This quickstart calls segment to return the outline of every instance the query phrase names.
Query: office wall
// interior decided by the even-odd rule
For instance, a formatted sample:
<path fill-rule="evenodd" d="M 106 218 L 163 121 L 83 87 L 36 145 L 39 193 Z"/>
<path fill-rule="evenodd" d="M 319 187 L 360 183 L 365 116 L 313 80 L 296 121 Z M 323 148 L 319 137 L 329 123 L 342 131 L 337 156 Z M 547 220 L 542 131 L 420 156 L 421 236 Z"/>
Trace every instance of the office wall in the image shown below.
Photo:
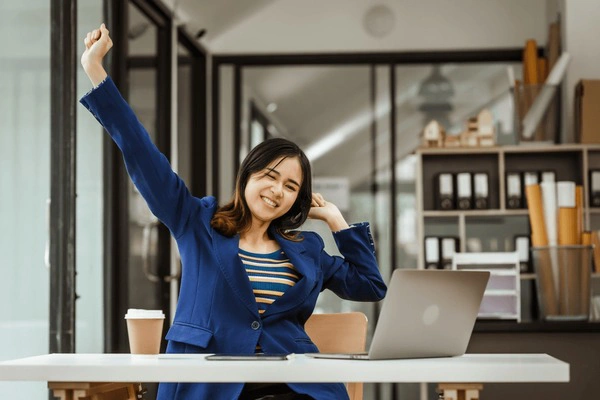
<path fill-rule="evenodd" d="M 580 79 L 600 79 L 600 43 L 598 39 L 600 32 L 600 8 L 597 0 L 560 0 L 564 15 L 564 48 L 572 57 L 565 80 L 564 95 L 565 100 L 563 111 L 563 117 L 566 122 L 563 126 L 565 141 L 570 142 L 574 141 L 573 113 L 574 109 L 574 87 Z"/>
<path fill-rule="evenodd" d="M 496 48 L 522 46 L 526 38 L 534 38 L 540 43 L 545 43 L 547 34 L 546 21 L 546 0 L 488 0 L 484 1 L 470 0 L 441 1 L 437 0 L 416 0 L 400 1 L 386 0 L 375 3 L 361 0 L 307 0 L 300 2 L 293 0 L 278 0 L 270 4 L 225 32 L 209 43 L 211 51 L 218 54 L 231 53 L 373 52 L 380 51 L 393 51 Z M 377 37 L 368 34 L 364 27 L 365 12 L 374 4 L 385 4 L 393 13 L 393 28 L 387 36 Z M 375 22 L 384 23 L 385 15 Z"/>

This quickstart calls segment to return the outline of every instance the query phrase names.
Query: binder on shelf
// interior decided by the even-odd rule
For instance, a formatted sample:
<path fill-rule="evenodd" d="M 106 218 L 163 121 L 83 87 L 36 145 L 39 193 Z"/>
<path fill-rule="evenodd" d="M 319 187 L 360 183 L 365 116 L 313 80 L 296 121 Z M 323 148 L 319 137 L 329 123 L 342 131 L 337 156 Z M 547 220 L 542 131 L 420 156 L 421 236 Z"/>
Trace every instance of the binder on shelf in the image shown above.
<path fill-rule="evenodd" d="M 580 239 L 580 234 L 578 231 L 578 224 L 576 200 L 576 186 L 575 182 L 567 181 L 562 181 L 557 183 L 557 195 L 558 217 L 558 245 L 577 245 Z"/>
<path fill-rule="evenodd" d="M 437 210 L 450 210 L 455 209 L 454 192 L 454 188 L 453 175 L 450 173 L 440 173 L 437 177 L 437 186 L 435 189 L 436 199 L 437 197 L 436 205 Z"/>
<path fill-rule="evenodd" d="M 429 236 L 424 238 L 425 262 L 425 269 L 440 269 L 440 244 L 439 237 L 433 236 Z"/>
<path fill-rule="evenodd" d="M 440 237 L 441 263 L 441 269 L 452 269 L 452 264 L 453 258 L 455 253 L 459 252 L 459 237 L 449 237 Z"/>
<path fill-rule="evenodd" d="M 540 176 L 541 182 L 556 182 L 556 175 L 555 171 L 549 170 L 545 171 L 541 171 L 540 173 Z"/>
<path fill-rule="evenodd" d="M 529 235 L 516 235 L 514 239 L 514 247 L 519 257 L 520 273 L 527 273 L 532 272 L 531 264 L 530 259 L 530 239 Z"/>
<path fill-rule="evenodd" d="M 519 172 L 506 172 L 506 207 L 510 209 L 517 209 L 522 207 L 523 203 L 522 198 L 523 198 L 522 193 L 521 176 Z"/>
<path fill-rule="evenodd" d="M 526 171 L 524 172 L 523 173 L 523 182 L 524 186 L 535 184 L 538 184 L 540 179 L 539 180 L 539 175 L 540 175 L 538 171 Z"/>
<path fill-rule="evenodd" d="M 525 187 L 529 185 L 532 185 L 539 184 L 540 179 L 539 176 L 540 175 L 539 171 L 525 171 L 522 175 L 523 188 L 522 193 L 526 192 L 525 191 Z M 522 207 L 527 208 L 527 203 L 526 198 L 522 198 L 524 203 Z"/>
<path fill-rule="evenodd" d="M 479 172 L 473 174 L 474 201 L 474 209 L 485 209 L 489 208 L 489 177 L 487 173 Z"/>
<path fill-rule="evenodd" d="M 590 185 L 590 207 L 600 207 L 600 170 L 590 170 L 590 179 L 589 177 Z"/>
<path fill-rule="evenodd" d="M 472 182 L 471 173 L 467 172 L 456 173 L 457 200 L 457 208 L 463 210 L 467 210 L 472 208 Z"/>

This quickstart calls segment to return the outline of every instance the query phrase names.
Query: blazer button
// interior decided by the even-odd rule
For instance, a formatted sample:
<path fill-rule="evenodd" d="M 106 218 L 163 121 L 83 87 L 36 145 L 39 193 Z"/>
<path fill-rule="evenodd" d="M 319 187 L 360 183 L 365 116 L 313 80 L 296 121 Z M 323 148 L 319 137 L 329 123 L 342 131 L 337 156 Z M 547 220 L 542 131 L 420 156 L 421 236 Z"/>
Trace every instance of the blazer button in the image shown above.
<path fill-rule="evenodd" d="M 251 324 L 251 328 L 254 330 L 258 330 L 260 327 L 260 323 L 257 321 L 253 321 Z"/>

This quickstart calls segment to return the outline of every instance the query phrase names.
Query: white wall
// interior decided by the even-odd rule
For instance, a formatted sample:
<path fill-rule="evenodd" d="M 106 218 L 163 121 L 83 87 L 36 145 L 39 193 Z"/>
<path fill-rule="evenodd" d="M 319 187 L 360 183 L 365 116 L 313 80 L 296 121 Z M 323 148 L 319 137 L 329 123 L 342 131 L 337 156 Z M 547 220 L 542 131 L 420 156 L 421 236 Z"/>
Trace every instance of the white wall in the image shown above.
<path fill-rule="evenodd" d="M 451 1 L 429 0 L 412 0 L 371 2 L 362 0 L 277 0 L 208 43 L 211 51 L 218 54 L 227 53 L 282 53 L 323 52 L 359 52 L 496 48 L 522 46 L 526 38 L 535 38 L 541 45 L 545 43 L 547 34 L 546 17 L 546 0 L 457 0 Z M 368 34 L 363 27 L 364 14 L 374 4 L 385 4 L 393 11 L 394 27 L 388 36 L 377 38 Z"/>
<path fill-rule="evenodd" d="M 563 95 L 566 100 L 563 104 L 563 115 L 566 121 L 566 127 L 563 123 L 564 135 L 564 140 L 568 142 L 574 141 L 574 126 L 573 122 L 574 102 L 574 90 L 577 83 L 580 79 L 600 79 L 600 42 L 598 38 L 600 34 L 600 3 L 596 0 L 561 0 L 561 6 L 564 7 L 563 32 L 564 50 L 568 52 L 572 58 L 566 75 Z"/>

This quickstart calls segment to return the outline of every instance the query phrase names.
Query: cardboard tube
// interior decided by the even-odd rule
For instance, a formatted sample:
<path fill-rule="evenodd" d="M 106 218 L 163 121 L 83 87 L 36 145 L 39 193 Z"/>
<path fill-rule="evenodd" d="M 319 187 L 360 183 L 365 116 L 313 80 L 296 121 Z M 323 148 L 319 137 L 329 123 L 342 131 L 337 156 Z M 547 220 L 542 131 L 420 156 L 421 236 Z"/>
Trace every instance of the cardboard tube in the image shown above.
<path fill-rule="evenodd" d="M 581 313 L 589 318 L 590 314 L 590 304 L 591 294 L 592 290 L 591 281 L 593 250 L 591 246 L 586 248 L 582 249 L 581 258 L 580 262 L 582 263 L 580 268 L 581 278 L 581 285 L 579 291 L 580 296 L 580 301 Z"/>
<path fill-rule="evenodd" d="M 561 207 L 558 211 L 558 245 L 577 245 L 580 237 L 580 233 L 578 232 L 577 217 L 577 209 L 573 208 Z"/>
<path fill-rule="evenodd" d="M 543 210 L 544 219 L 548 241 L 548 244 L 552 246 L 558 244 L 557 233 L 557 209 L 556 186 L 555 182 L 546 181 L 540 184 L 542 194 Z"/>
<path fill-rule="evenodd" d="M 536 96 L 535 100 L 527 110 L 527 113 L 522 122 L 523 127 L 521 136 L 526 140 L 531 140 L 533 137 L 533 133 L 538 126 L 547 109 L 555 95 L 557 86 L 559 85 L 563 78 L 570 60 L 569 53 L 563 52 L 551 71 L 540 93 Z M 530 83 L 526 79 L 524 83 Z"/>
<path fill-rule="evenodd" d="M 575 316 L 581 314 L 581 292 L 580 290 L 582 262 L 582 255 L 583 249 L 577 248 L 571 248 L 567 247 L 559 250 L 561 252 L 559 260 L 559 279 L 560 283 L 559 296 L 559 314 L 565 316 Z"/>
<path fill-rule="evenodd" d="M 581 237 L 581 244 L 584 245 L 591 245 L 592 243 L 592 232 L 588 231 L 583 231 Z"/>
<path fill-rule="evenodd" d="M 579 239 L 581 239 L 581 236 L 584 230 L 583 213 L 583 186 L 577 185 L 575 193 L 575 201 L 577 213 L 576 217 L 577 219 L 577 235 Z M 582 244 L 580 240 L 576 244 Z"/>
<path fill-rule="evenodd" d="M 581 281 L 581 250 L 577 248 L 565 248 L 560 250 L 562 253 L 559 258 L 558 271 L 559 287 L 559 314 L 566 316 L 573 316 L 578 314 L 581 307 L 581 293 L 579 285 Z M 559 245 L 577 245 L 580 238 L 577 221 L 577 208 L 573 207 L 560 207 L 558 213 L 558 224 L 559 228 L 558 237 L 558 241 Z"/>
<path fill-rule="evenodd" d="M 553 262 L 550 253 L 550 248 L 535 250 L 535 256 L 534 263 L 537 276 L 537 290 L 539 291 L 540 305 L 546 315 L 558 315 L 557 289 L 555 285 L 553 266 L 557 265 Z M 540 185 L 528 185 L 525 190 L 527 199 L 531 229 L 531 242 L 534 247 L 544 246 L 548 246 L 548 239 L 544 219 L 542 196 Z"/>
<path fill-rule="evenodd" d="M 594 246 L 593 251 L 593 255 L 594 271 L 598 273 L 599 271 L 600 273 L 600 239 L 599 235 L 597 231 L 592 231 L 591 234 L 592 245 Z"/>
<path fill-rule="evenodd" d="M 557 294 L 559 290 L 558 285 L 558 272 L 553 267 L 559 266 L 556 257 L 556 253 L 557 247 L 548 247 L 538 248 L 533 250 L 534 258 L 534 264 L 537 280 L 536 284 L 538 293 L 539 304 L 545 318 L 559 315 L 558 300 Z"/>
<path fill-rule="evenodd" d="M 538 78 L 538 69 L 537 48 L 537 44 L 534 39 L 530 39 L 526 41 L 523 56 L 523 62 L 524 72 L 523 70 L 524 83 L 534 85 L 539 83 Z"/>
<path fill-rule="evenodd" d="M 543 207 L 542 196 L 540 185 L 528 185 L 526 188 L 526 195 L 529 212 L 529 218 L 532 232 L 531 236 L 532 246 L 548 246 L 548 238 L 545 224 Z"/>

